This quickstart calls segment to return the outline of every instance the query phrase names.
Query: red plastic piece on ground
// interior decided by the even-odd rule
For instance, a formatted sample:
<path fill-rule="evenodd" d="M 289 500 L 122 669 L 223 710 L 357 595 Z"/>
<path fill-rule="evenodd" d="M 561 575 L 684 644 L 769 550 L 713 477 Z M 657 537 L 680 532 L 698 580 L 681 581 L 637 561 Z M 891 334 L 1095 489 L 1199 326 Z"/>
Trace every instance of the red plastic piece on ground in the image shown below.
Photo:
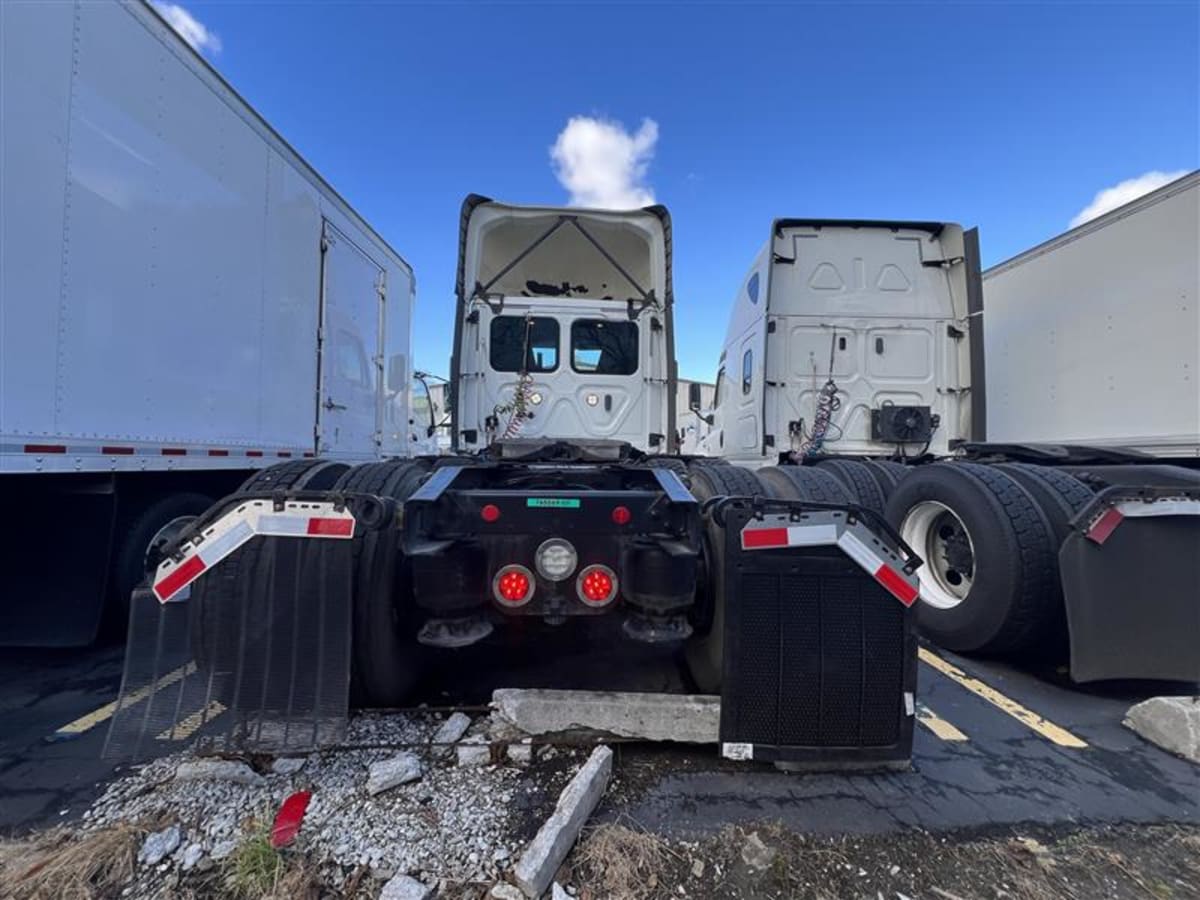
<path fill-rule="evenodd" d="M 285 799 L 276 816 L 270 836 L 270 845 L 277 849 L 290 844 L 295 838 L 299 831 L 308 807 L 311 797 L 311 792 L 305 791 L 300 791 L 294 793 Z"/>

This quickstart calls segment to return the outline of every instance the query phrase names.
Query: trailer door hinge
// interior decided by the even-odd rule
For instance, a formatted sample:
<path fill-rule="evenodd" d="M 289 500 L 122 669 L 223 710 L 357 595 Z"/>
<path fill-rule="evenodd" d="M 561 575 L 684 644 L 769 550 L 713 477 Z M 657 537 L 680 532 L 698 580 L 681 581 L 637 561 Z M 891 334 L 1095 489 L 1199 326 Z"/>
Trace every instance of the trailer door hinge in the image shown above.
<path fill-rule="evenodd" d="M 776 331 L 777 324 L 775 320 L 770 320 L 767 324 L 767 333 L 775 333 Z"/>
<path fill-rule="evenodd" d="M 920 262 L 923 267 L 938 268 L 947 268 L 963 262 L 964 257 L 959 256 L 943 259 L 924 259 Z"/>
<path fill-rule="evenodd" d="M 775 447 L 775 436 L 770 434 L 764 434 L 764 445 L 767 447 Z"/>
<path fill-rule="evenodd" d="M 951 324 L 947 324 L 947 334 L 951 339 L 960 340 L 965 336 L 965 332 Z"/>

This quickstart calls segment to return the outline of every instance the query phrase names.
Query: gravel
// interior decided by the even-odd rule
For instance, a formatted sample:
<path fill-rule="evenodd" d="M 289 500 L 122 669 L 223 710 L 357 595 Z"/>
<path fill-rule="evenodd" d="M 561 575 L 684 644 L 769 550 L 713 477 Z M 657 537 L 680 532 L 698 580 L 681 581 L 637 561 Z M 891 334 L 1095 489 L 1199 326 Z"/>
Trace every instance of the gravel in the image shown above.
<path fill-rule="evenodd" d="M 459 766 L 430 742 L 447 721 L 433 714 L 356 716 L 349 723 L 346 749 L 316 752 L 278 767 L 277 761 L 255 759 L 253 768 L 244 761 L 201 759 L 184 752 L 152 761 L 110 785 L 89 811 L 85 828 L 99 828 L 119 822 L 162 820 L 173 827 L 150 837 L 172 846 L 146 855 L 162 865 L 153 873 L 162 885 L 173 870 L 200 871 L 229 856 L 243 839 L 268 827 L 284 799 L 296 790 L 309 790 L 313 794 L 296 845 L 317 867 L 325 884 L 336 890 L 361 866 L 382 882 L 406 874 L 427 885 L 476 884 L 485 890 L 505 877 L 537 825 L 547 814 L 547 782 L 559 778 L 555 793 L 565 779 L 536 767 L 492 764 L 489 746 L 483 736 L 468 737 L 471 749 L 487 756 L 473 765 Z M 406 771 L 422 772 L 418 780 L 399 783 L 373 796 L 367 790 L 370 769 L 404 758 Z M 560 750 L 563 763 L 550 768 L 564 774 L 582 754 Z"/>

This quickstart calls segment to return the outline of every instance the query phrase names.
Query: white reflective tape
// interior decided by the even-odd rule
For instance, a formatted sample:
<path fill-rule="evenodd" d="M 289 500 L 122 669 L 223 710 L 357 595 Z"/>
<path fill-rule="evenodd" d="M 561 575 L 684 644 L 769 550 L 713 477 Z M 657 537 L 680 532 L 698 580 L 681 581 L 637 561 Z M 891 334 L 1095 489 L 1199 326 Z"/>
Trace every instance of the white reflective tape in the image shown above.
<path fill-rule="evenodd" d="M 737 761 L 747 761 L 753 759 L 753 744 L 747 743 L 741 743 L 727 742 L 722 744 L 722 749 L 721 754 L 724 758 Z"/>
<path fill-rule="evenodd" d="M 306 512 L 301 514 L 273 513 L 264 513 L 259 515 L 256 529 L 256 533 L 267 536 L 308 536 L 308 522 L 311 517 L 310 513 Z"/>
<path fill-rule="evenodd" d="M 209 569 L 254 536 L 254 531 L 249 521 L 242 519 L 235 524 L 226 532 L 207 541 L 200 546 L 198 553 Z"/>
<path fill-rule="evenodd" d="M 788 526 L 788 546 L 809 546 L 830 545 L 838 543 L 838 527 L 834 524 L 816 525 Z"/>
<path fill-rule="evenodd" d="M 1200 500 L 1181 499 L 1168 499 L 1149 502 L 1135 501 L 1123 501 L 1116 504 L 1114 508 L 1126 517 L 1177 516 L 1181 515 L 1200 516 Z"/>
<path fill-rule="evenodd" d="M 913 692 L 905 692 L 904 696 L 905 714 L 908 716 L 913 716 L 915 711 L 915 698 Z"/>
<path fill-rule="evenodd" d="M 864 543 L 849 531 L 844 531 L 837 541 L 837 546 L 859 565 L 869 574 L 873 576 L 885 562 L 878 556 Z"/>

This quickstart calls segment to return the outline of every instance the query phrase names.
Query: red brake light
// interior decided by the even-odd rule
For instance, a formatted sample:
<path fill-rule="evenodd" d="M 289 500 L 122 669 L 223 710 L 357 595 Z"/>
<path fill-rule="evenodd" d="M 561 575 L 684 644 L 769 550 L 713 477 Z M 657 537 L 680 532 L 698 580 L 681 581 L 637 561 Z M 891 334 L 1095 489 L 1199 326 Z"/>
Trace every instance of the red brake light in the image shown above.
<path fill-rule="evenodd" d="M 633 516 L 627 507 L 619 505 L 613 508 L 611 515 L 613 521 L 616 525 L 621 526 L 628 524 Z"/>
<path fill-rule="evenodd" d="M 615 574 L 608 567 L 601 565 L 592 565 L 585 568 L 580 574 L 577 580 L 577 591 L 580 598 L 583 602 L 591 606 L 603 606 L 615 599 L 617 592 L 617 580 Z"/>
<path fill-rule="evenodd" d="M 479 512 L 483 521 L 489 523 L 495 523 L 501 516 L 501 510 L 494 504 L 489 503 L 483 506 Z"/>
<path fill-rule="evenodd" d="M 525 567 L 518 565 L 507 565 L 498 571 L 493 581 L 493 589 L 496 599 L 503 604 L 512 607 L 524 605 L 533 597 L 533 581 L 531 573 Z"/>

